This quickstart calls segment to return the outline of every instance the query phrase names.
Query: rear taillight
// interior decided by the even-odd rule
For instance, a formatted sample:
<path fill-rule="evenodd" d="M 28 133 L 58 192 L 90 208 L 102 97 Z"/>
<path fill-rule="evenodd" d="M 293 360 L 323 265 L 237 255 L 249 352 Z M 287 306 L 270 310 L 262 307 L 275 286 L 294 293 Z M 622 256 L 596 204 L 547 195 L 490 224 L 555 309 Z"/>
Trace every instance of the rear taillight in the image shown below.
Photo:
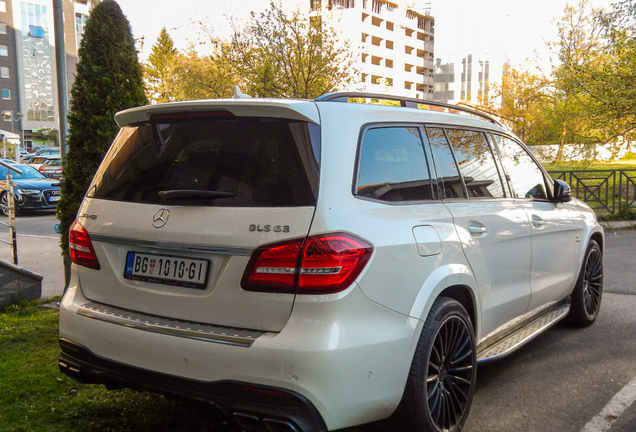
<path fill-rule="evenodd" d="M 89 236 L 87 232 L 84 228 L 78 221 L 74 221 L 69 231 L 69 249 L 72 262 L 78 265 L 98 270 L 100 269 L 100 265 L 94 250 Z"/>
<path fill-rule="evenodd" d="M 308 294 L 330 294 L 344 290 L 354 281 L 363 269 L 371 256 L 372 248 L 369 244 L 348 234 L 335 233 L 310 237 L 261 247 L 254 251 L 241 281 L 242 288 L 249 291 Z"/>

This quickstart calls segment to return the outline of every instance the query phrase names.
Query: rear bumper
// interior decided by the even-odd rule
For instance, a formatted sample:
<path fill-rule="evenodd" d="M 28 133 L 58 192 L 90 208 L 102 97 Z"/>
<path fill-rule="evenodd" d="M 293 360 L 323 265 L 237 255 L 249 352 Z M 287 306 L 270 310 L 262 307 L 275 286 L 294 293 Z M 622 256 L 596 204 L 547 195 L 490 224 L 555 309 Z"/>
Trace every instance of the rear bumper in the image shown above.
<path fill-rule="evenodd" d="M 281 424 L 281 431 L 298 429 L 309 431 L 334 430 L 390 417 L 401 399 L 421 325 L 420 321 L 396 313 L 369 301 L 357 287 L 337 295 L 308 297 L 297 302 L 288 323 L 280 333 L 265 333 L 248 346 L 224 343 L 150 331 L 105 321 L 81 313 L 88 302 L 77 285 L 77 274 L 72 272 L 71 284 L 60 305 L 60 334 L 62 350 L 60 365 L 63 372 L 82 382 L 143 389 L 193 398 L 212 403 L 240 421 L 262 423 L 263 419 Z"/>
<path fill-rule="evenodd" d="M 124 387 L 180 396 L 213 404 L 229 417 L 233 418 L 247 430 L 259 430 L 319 432 L 327 430 L 325 424 L 315 407 L 304 397 L 292 391 L 238 382 L 228 381 L 207 382 L 173 376 L 118 363 L 97 356 L 84 347 L 62 338 L 60 342 L 61 353 L 58 366 L 62 372 L 81 383 L 92 384 L 103 384 L 110 388 L 120 388 Z"/>

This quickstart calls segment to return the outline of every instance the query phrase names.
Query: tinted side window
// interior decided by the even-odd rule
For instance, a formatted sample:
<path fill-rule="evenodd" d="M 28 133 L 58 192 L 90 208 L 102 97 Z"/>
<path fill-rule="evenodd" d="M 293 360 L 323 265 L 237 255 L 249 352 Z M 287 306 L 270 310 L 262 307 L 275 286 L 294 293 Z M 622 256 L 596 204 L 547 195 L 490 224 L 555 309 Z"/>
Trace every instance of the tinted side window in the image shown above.
<path fill-rule="evenodd" d="M 439 128 L 427 128 L 426 130 L 429 140 L 435 161 L 435 166 L 437 173 L 437 179 L 439 183 L 442 198 L 465 198 L 466 194 L 458 171 L 456 162 L 443 129 Z"/>
<path fill-rule="evenodd" d="M 547 199 L 545 183 L 545 179 L 542 171 L 525 149 L 515 141 L 509 138 L 495 134 L 495 140 L 498 146 L 504 168 L 508 175 L 511 188 L 517 198 L 530 198 Z"/>
<path fill-rule="evenodd" d="M 382 127 L 367 129 L 363 134 L 360 151 L 357 187 L 355 191 L 356 195 L 379 200 L 392 202 L 407 201 L 429 200 L 433 198 L 431 182 L 423 147 L 423 141 L 418 127 Z"/>
<path fill-rule="evenodd" d="M 473 198 L 484 197 L 493 197 L 500 198 L 505 196 L 504 191 L 497 167 L 490 147 L 487 140 L 486 135 L 482 132 L 453 129 L 445 129 L 453 150 L 469 196 Z"/>

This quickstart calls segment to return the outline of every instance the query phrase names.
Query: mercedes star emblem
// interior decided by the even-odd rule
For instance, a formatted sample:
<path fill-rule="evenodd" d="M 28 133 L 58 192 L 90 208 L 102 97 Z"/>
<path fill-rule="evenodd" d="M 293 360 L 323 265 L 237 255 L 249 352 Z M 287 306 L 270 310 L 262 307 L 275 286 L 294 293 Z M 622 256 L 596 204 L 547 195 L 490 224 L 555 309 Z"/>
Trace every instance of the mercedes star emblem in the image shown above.
<path fill-rule="evenodd" d="M 167 222 L 169 217 L 169 210 L 166 208 L 161 208 L 154 214 L 152 219 L 152 223 L 155 228 L 160 228 L 164 226 Z"/>

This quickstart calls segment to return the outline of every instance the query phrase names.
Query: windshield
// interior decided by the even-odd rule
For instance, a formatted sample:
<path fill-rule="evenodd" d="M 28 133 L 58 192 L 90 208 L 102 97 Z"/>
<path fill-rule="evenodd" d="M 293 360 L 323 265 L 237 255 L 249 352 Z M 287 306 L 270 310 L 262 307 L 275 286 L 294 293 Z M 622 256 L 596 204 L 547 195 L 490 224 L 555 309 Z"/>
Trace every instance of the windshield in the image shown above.
<path fill-rule="evenodd" d="M 170 114 L 151 122 L 124 127 L 117 136 L 95 177 L 87 196 L 111 200 L 152 204 L 171 204 L 197 206 L 252 207 L 301 206 L 315 205 L 318 183 L 318 158 L 314 151 L 319 144 L 318 125 L 286 119 L 242 117 L 238 118 L 227 112 Z"/>
<path fill-rule="evenodd" d="M 27 165 L 18 165 L 16 164 L 12 166 L 22 171 L 22 174 L 19 174 L 13 171 L 10 172 L 13 180 L 25 180 L 42 179 L 47 178 L 35 169 Z M 4 166 L 0 166 L 0 180 L 6 180 L 7 176 L 8 169 Z"/>

